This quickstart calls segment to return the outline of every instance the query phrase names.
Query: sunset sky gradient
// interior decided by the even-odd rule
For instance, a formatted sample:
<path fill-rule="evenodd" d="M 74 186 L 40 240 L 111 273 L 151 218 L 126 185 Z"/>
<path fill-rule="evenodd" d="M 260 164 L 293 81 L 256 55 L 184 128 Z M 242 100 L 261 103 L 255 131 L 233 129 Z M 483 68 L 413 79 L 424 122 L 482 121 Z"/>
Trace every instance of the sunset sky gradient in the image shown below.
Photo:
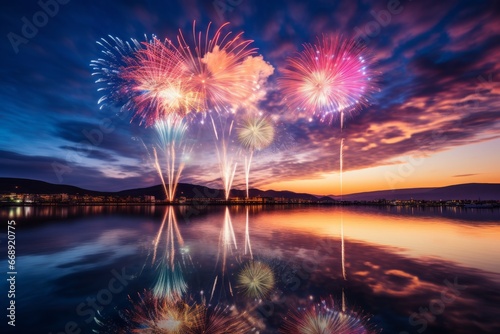
<path fill-rule="evenodd" d="M 151 142 L 153 131 L 130 122 L 130 118 L 118 114 L 118 108 L 99 110 L 97 102 L 100 96 L 91 74 L 90 61 L 101 56 L 97 40 L 110 35 L 125 39 L 144 39 L 144 34 L 174 39 L 179 28 L 190 32 L 193 20 L 204 30 L 210 21 L 217 25 L 229 21 L 233 32 L 244 31 L 245 38 L 254 40 L 253 46 L 276 68 L 270 79 L 268 97 L 259 107 L 276 122 L 276 142 L 268 148 L 254 155 L 250 187 L 334 195 L 340 194 L 339 147 L 341 136 L 345 137 L 343 194 L 395 188 L 430 187 L 473 182 L 500 183 L 500 35 L 500 6 L 494 1 L 383 0 L 379 1 L 251 1 L 219 1 L 229 6 L 224 9 L 214 6 L 215 1 L 112 1 L 88 3 L 74 0 L 59 6 L 58 13 L 16 52 L 7 37 L 10 32 L 20 34 L 24 16 L 30 19 L 41 9 L 35 0 L 5 4 L 1 14 L 1 44 L 2 76 L 0 95 L 0 176 L 28 178 L 98 190 L 118 190 L 151 186 L 161 182 L 140 140 Z M 374 57 L 380 91 L 371 96 L 372 105 L 348 117 L 341 135 L 338 121 L 328 124 L 301 118 L 286 108 L 275 83 L 286 59 L 322 33 L 334 33 L 363 40 Z M 222 188 L 215 156 L 212 128 L 193 122 L 187 135 L 194 145 L 181 181 Z M 234 187 L 244 189 L 243 157 L 240 156 Z M 83 151 L 81 143 L 89 140 L 89 134 L 97 144 Z M 54 172 L 54 166 L 63 167 L 63 174 Z M 235 140 L 231 153 L 237 154 L 238 145 Z"/>

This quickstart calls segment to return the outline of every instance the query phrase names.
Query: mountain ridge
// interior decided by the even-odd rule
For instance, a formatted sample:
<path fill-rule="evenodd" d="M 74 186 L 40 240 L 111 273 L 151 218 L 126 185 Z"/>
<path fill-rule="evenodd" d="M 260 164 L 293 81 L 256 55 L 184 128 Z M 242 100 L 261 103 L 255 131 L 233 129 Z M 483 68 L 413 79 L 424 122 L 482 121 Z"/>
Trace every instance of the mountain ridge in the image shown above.
<path fill-rule="evenodd" d="M 500 200 L 500 184 L 494 183 L 467 183 L 440 187 L 407 188 L 401 189 L 370 191 L 343 195 L 341 200 L 350 201 L 372 201 L 381 199 L 392 200 L 451 200 L 455 199 L 472 200 Z M 5 194 L 14 192 L 36 194 L 50 194 L 65 193 L 73 195 L 80 194 L 86 194 L 96 196 L 136 196 L 151 195 L 161 199 L 165 197 L 162 184 L 143 188 L 128 189 L 112 192 L 91 190 L 69 185 L 54 184 L 38 180 L 0 177 L 0 192 Z M 250 197 L 280 197 L 290 199 L 301 199 L 319 201 L 325 201 L 329 199 L 340 200 L 340 195 L 318 196 L 306 193 L 298 193 L 290 191 L 262 190 L 253 188 L 249 190 Z M 195 185 L 184 183 L 178 183 L 176 197 L 184 196 L 190 198 L 224 198 L 224 191 L 220 189 L 215 189 L 200 185 Z M 246 197 L 246 190 L 231 189 L 230 197 Z"/>

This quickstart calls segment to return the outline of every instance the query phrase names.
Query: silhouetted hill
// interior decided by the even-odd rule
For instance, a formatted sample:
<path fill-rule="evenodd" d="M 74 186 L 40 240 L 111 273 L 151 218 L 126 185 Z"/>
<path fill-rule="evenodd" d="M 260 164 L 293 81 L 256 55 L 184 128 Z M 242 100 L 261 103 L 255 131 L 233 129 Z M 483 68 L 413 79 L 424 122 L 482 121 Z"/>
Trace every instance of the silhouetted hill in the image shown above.
<path fill-rule="evenodd" d="M 451 200 L 455 199 L 478 200 L 500 200 L 500 184 L 476 183 L 472 183 L 468 184 L 462 184 L 436 188 L 414 188 L 390 190 L 376 191 L 344 195 L 342 200 L 352 201 L 361 200 L 370 201 L 379 199 L 396 200 L 394 199 L 407 200 L 413 199 L 418 200 Z M 329 196 L 335 199 L 340 199 L 340 196 Z"/>
<path fill-rule="evenodd" d="M 56 184 L 35 180 L 18 178 L 0 178 L 0 193 L 18 193 L 41 194 L 55 194 L 64 193 L 72 195 L 82 194 L 97 195 L 101 195 L 112 194 L 110 193 L 83 189 L 75 186 Z"/>
<path fill-rule="evenodd" d="M 217 198 L 224 199 L 224 191 L 220 189 L 214 189 L 203 186 L 183 183 L 179 183 L 177 187 L 176 197 L 183 196 L 190 198 Z M 250 189 L 249 192 L 250 197 L 271 197 L 275 198 L 280 197 L 290 199 L 296 199 L 317 200 L 316 196 L 310 194 L 300 193 L 296 193 L 288 191 L 276 191 L 272 190 L 264 191 L 257 189 Z M 151 195 L 160 198 L 164 198 L 165 196 L 164 190 L 162 185 L 152 186 L 153 187 L 126 190 L 115 193 L 116 195 L 125 196 L 132 196 Z M 232 189 L 230 195 L 232 197 L 246 197 L 246 191 L 242 190 Z"/>
<path fill-rule="evenodd" d="M 377 191 L 343 195 L 343 200 L 349 201 L 364 200 L 369 201 L 381 199 L 394 200 L 392 199 L 441 200 L 463 199 L 476 200 L 500 200 L 500 184 L 472 183 L 435 188 L 415 188 Z M 106 192 L 83 189 L 75 186 L 54 184 L 36 180 L 13 178 L 0 178 L 0 193 L 12 193 L 51 194 L 66 193 L 71 195 L 82 194 L 109 196 L 129 196 L 136 197 L 144 195 L 152 195 L 159 199 L 165 198 L 163 187 L 159 185 L 145 188 L 131 189 L 115 192 Z M 284 191 L 250 189 L 250 197 L 266 197 L 325 201 L 330 198 L 339 200 L 341 196 L 328 196 L 320 197 L 309 194 Z M 203 186 L 180 183 L 177 189 L 177 197 L 182 196 L 189 198 L 224 198 L 223 190 L 214 189 Z M 243 190 L 232 189 L 230 197 L 245 197 L 247 193 Z"/>

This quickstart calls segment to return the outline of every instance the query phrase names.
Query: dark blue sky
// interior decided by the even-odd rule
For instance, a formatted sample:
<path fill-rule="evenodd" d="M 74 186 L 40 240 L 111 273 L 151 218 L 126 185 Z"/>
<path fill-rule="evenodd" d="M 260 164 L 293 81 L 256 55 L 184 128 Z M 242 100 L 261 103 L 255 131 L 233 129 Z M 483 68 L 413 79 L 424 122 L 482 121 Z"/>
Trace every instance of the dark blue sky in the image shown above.
<path fill-rule="evenodd" d="M 351 191 L 389 188 L 391 173 L 402 177 L 396 187 L 437 185 L 467 182 L 500 182 L 498 153 L 500 122 L 500 72 L 500 6 L 497 1 L 421 1 L 417 0 L 345 1 L 258 1 L 254 0 L 184 1 L 92 1 L 71 0 L 55 9 L 51 0 L 53 16 L 37 13 L 42 10 L 36 0 L 24 0 L 5 3 L 2 10 L 0 117 L 0 176 L 31 178 L 49 182 L 70 184 L 92 189 L 115 190 L 153 185 L 160 182 L 138 137 L 147 142 L 152 132 L 116 115 L 118 109 L 99 110 L 97 102 L 100 96 L 91 74 L 90 61 L 101 56 L 97 40 L 110 35 L 125 39 L 154 35 L 174 39 L 179 28 L 189 33 L 194 19 L 202 31 L 211 21 L 217 25 L 229 20 L 233 31 L 244 31 L 244 35 L 276 69 L 270 80 L 268 98 L 262 108 L 278 118 L 278 141 L 269 149 L 258 154 L 254 164 L 253 185 L 263 188 L 284 188 L 320 193 L 334 193 L 315 185 L 338 171 L 338 124 L 328 125 L 296 119 L 288 113 L 275 89 L 275 82 L 285 58 L 323 33 L 336 33 L 363 38 L 376 61 L 381 91 L 372 97 L 372 105 L 348 120 L 344 133 L 346 138 L 345 167 L 351 174 Z M 196 142 L 182 181 L 220 186 L 214 152 L 207 129 L 192 129 L 190 135 Z M 423 158 L 426 162 L 410 175 L 402 175 L 397 166 L 408 165 L 410 158 Z M 26 20 L 41 25 L 36 32 L 23 29 Z M 96 144 L 82 151 L 81 143 L 90 140 Z M 235 184 L 242 185 L 241 171 L 237 172 Z"/>

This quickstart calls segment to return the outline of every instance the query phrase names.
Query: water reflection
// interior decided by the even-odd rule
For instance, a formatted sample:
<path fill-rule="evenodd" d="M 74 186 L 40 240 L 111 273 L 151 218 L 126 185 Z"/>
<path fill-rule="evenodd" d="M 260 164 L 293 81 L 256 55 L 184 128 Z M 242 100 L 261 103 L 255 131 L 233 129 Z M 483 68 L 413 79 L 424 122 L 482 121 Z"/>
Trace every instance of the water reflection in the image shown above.
<path fill-rule="evenodd" d="M 196 214 L 191 207 L 128 207 L 91 209 L 79 208 L 51 211 L 55 216 L 42 216 L 40 220 L 24 208 L 12 211 L 19 224 L 18 249 L 19 271 L 24 274 L 18 276 L 20 330 L 27 332 L 36 327 L 41 332 L 60 332 L 71 318 L 83 332 L 132 332 L 133 328 L 154 328 L 172 323 L 173 318 L 165 309 L 201 309 L 200 322 L 210 323 L 211 319 L 242 319 L 250 332 L 275 333 L 302 322 L 313 323 L 317 320 L 329 328 L 344 325 L 343 319 L 358 319 L 365 330 L 383 329 L 384 333 L 419 333 L 491 333 L 500 332 L 497 310 L 500 302 L 500 260 L 495 256 L 500 238 L 499 224 L 487 218 L 485 223 L 473 223 L 470 217 L 452 219 L 437 213 L 421 212 L 395 214 L 392 208 L 344 208 L 287 206 L 285 210 L 266 206 L 197 208 Z M 74 311 L 89 298 L 95 298 L 107 286 L 114 270 L 121 273 L 122 267 L 132 278 L 118 295 L 95 314 L 102 326 Z M 135 306 L 151 315 L 152 323 L 140 319 Z M 28 217 L 34 218 L 36 223 L 24 224 Z M 31 208 L 39 214 L 48 208 Z M 58 214 L 66 214 L 68 218 L 58 221 Z M 0 211 L 2 215 L 10 214 L 8 209 Z M 248 247 L 238 247 L 242 242 Z"/>

